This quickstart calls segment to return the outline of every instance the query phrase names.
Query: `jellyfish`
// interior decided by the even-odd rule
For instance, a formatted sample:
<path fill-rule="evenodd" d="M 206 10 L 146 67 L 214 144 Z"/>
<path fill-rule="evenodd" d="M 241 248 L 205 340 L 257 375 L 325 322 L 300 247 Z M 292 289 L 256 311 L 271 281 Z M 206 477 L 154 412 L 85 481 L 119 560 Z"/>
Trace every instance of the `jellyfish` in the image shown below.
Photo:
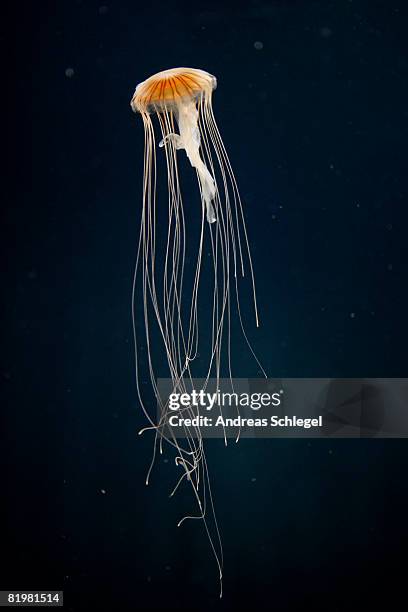
<path fill-rule="evenodd" d="M 138 85 L 131 100 L 132 111 L 141 115 L 144 127 L 144 168 L 141 224 L 132 294 L 132 310 L 135 352 L 137 393 L 148 422 L 142 432 L 153 429 L 155 437 L 152 460 L 146 479 L 147 484 L 158 452 L 163 453 L 163 443 L 168 443 L 175 451 L 175 464 L 181 468 L 181 474 L 172 493 L 185 481 L 190 482 L 198 508 L 197 513 L 181 518 L 179 526 L 187 519 L 202 518 L 217 562 L 222 586 L 222 545 L 215 513 L 202 435 L 198 427 L 192 432 L 186 430 L 184 442 L 164 428 L 169 408 L 160 396 L 157 385 L 157 354 L 162 372 L 164 363 L 174 391 L 183 393 L 193 381 L 194 365 L 204 344 L 208 358 L 204 368 L 204 386 L 211 376 L 217 380 L 225 373 L 232 381 L 231 328 L 232 317 L 236 316 L 245 341 L 264 374 L 263 369 L 253 350 L 244 327 L 239 290 L 239 279 L 249 278 L 256 327 L 259 323 L 254 272 L 242 202 L 231 164 L 213 113 L 212 96 L 217 84 L 216 78 L 204 70 L 189 68 L 174 68 L 157 73 Z M 180 156 L 183 150 L 197 178 L 197 194 L 186 201 L 183 196 Z M 141 367 L 142 360 L 161 411 L 157 417 L 156 406 L 149 409 L 142 394 Z M 204 256 L 210 254 L 211 294 L 200 292 Z M 200 305 L 210 314 L 203 323 L 200 319 Z M 195 232 L 188 226 L 194 208 Z M 136 313 L 140 305 L 142 325 L 138 326 Z M 159 168 L 164 166 L 167 176 L 162 176 Z M 162 192 L 166 185 L 167 206 Z M 161 132 L 157 139 L 155 121 Z M 163 149 L 164 157 L 160 158 L 158 148 Z M 167 236 L 163 241 L 163 227 Z M 212 516 L 211 526 L 207 514 Z"/>

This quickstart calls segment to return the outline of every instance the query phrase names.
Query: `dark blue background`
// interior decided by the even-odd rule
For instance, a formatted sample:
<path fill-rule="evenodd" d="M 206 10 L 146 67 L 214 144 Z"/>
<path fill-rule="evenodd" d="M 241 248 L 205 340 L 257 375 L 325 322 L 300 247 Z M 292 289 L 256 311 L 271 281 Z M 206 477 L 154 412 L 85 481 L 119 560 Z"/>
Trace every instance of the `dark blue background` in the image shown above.
<path fill-rule="evenodd" d="M 159 70 L 181 65 L 203 68 L 219 77 L 213 108 L 244 198 L 258 284 L 262 331 L 248 330 L 270 376 L 406 376 L 407 310 L 406 284 L 408 75 L 405 2 L 395 0 L 289 1 L 218 3 L 145 2 L 19 2 L 14 16 L 3 20 L 6 62 L 15 49 L 16 123 L 3 114 L 4 132 L 11 136 L 6 155 L 18 172 L 3 200 L 6 254 L 3 281 L 7 341 L 2 359 L 6 445 L 5 494 L 12 516 L 4 531 L 11 545 L 4 549 L 0 588 L 64 588 L 68 610 L 265 610 L 353 610 L 360 606 L 390 608 L 400 589 L 405 536 L 407 449 L 404 441 L 242 441 L 225 449 L 221 440 L 208 442 L 207 451 L 225 554 L 224 599 L 219 602 L 216 567 L 201 525 L 194 521 L 177 530 L 176 522 L 193 505 L 188 489 L 169 501 L 168 495 L 177 474 L 173 462 L 159 461 L 148 489 L 143 484 L 151 453 L 151 439 L 136 436 L 145 423 L 136 398 L 131 334 L 130 295 L 141 207 L 143 132 L 140 118 L 131 113 L 129 102 L 136 83 Z M 237 375 L 257 375 L 248 355 L 237 356 Z"/>

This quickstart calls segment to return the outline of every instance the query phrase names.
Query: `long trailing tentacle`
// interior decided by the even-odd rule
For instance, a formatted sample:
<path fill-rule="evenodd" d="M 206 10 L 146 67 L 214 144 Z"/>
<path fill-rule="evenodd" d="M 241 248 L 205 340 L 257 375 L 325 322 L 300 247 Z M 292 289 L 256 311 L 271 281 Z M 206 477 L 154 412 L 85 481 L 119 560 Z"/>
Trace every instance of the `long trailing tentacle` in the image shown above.
<path fill-rule="evenodd" d="M 186 519 L 202 519 L 218 567 L 222 591 L 223 550 L 216 516 L 202 434 L 200 427 L 184 428 L 184 443 L 168 425 L 169 405 L 161 396 L 157 383 L 157 371 L 153 355 L 156 351 L 156 336 L 158 332 L 174 393 L 184 393 L 192 389 L 194 384 L 192 366 L 199 353 L 201 339 L 199 319 L 200 283 L 205 245 L 211 247 L 213 278 L 212 313 L 212 332 L 204 334 L 204 339 L 210 338 L 209 357 L 202 389 L 206 388 L 213 375 L 217 385 L 226 371 L 232 386 L 231 324 L 232 310 L 235 303 L 244 337 L 261 370 L 266 375 L 253 350 L 244 327 L 239 298 L 238 270 L 244 275 L 247 260 L 252 284 L 256 325 L 259 325 L 254 274 L 242 204 L 235 178 L 212 111 L 211 94 L 200 95 L 189 107 L 162 109 L 157 114 L 161 135 L 159 146 L 164 149 L 167 174 L 168 205 L 167 212 L 167 237 L 165 246 L 158 243 L 156 197 L 156 138 L 151 116 L 147 111 L 142 112 L 145 140 L 142 216 L 132 293 L 132 311 L 135 353 L 137 394 L 149 425 L 141 431 L 154 431 L 153 454 L 146 480 L 148 484 L 158 451 L 162 453 L 164 442 L 174 449 L 176 465 L 183 469 L 171 493 L 171 497 L 185 481 L 190 484 L 198 506 L 198 513 L 180 518 L 179 527 Z M 191 238 L 187 230 L 179 176 L 177 152 L 183 148 L 196 171 L 201 198 L 201 212 L 198 240 L 195 246 L 195 265 L 193 277 L 186 283 L 186 253 L 192 252 Z M 141 358 L 140 345 L 146 346 L 146 365 L 159 412 L 158 416 L 147 408 L 141 388 Z M 136 299 L 139 283 L 143 294 L 143 343 L 140 338 L 136 318 Z M 186 407 L 186 416 L 194 416 L 192 408 Z M 226 368 L 222 365 L 225 354 Z"/>

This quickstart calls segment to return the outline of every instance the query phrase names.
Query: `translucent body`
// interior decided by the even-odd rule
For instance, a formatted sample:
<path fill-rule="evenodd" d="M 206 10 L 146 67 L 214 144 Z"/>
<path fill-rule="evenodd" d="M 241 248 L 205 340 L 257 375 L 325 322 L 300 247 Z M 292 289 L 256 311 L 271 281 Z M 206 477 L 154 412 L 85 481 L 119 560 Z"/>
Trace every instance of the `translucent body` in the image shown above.
<path fill-rule="evenodd" d="M 171 141 L 176 149 L 185 149 L 191 164 L 197 171 L 202 193 L 206 206 L 207 219 L 211 224 L 216 220 L 212 201 L 215 196 L 215 181 L 200 155 L 200 135 L 198 123 L 199 113 L 196 103 L 196 99 L 203 98 L 210 99 L 212 91 L 216 86 L 216 78 L 205 71 L 186 68 L 178 68 L 161 72 L 138 85 L 131 102 L 132 110 L 146 114 L 154 112 L 161 113 L 172 112 L 177 120 L 180 133 L 166 133 L 158 146 L 162 146 Z"/>

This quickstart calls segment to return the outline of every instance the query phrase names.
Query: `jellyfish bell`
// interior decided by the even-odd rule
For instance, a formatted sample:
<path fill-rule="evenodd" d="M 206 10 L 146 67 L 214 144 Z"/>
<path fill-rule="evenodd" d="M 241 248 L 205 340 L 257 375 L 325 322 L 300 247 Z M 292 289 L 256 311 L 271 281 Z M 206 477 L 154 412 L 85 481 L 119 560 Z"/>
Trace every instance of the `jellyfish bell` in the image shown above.
<path fill-rule="evenodd" d="M 200 133 L 198 123 L 200 105 L 211 105 L 211 95 L 217 84 L 216 77 L 202 70 L 187 68 L 177 68 L 163 71 L 149 78 L 138 85 L 131 101 L 131 106 L 134 111 L 147 115 L 151 113 L 161 113 L 167 116 L 174 115 L 179 127 L 179 134 L 167 130 L 169 123 L 165 121 L 163 137 L 159 144 L 161 148 L 171 141 L 176 149 L 184 149 L 191 164 L 197 171 L 199 181 L 203 198 L 206 208 L 207 222 L 212 223 L 216 221 L 213 204 L 216 188 L 214 179 L 200 156 Z"/>
<path fill-rule="evenodd" d="M 132 110 L 142 116 L 145 137 L 142 212 L 141 225 L 132 294 L 132 311 L 138 399 L 150 425 L 143 430 L 152 429 L 155 436 L 153 456 L 148 473 L 147 482 L 154 463 L 157 447 L 161 453 L 166 442 L 176 451 L 176 465 L 184 469 L 175 489 L 185 480 L 191 484 L 198 507 L 198 515 L 185 517 L 178 524 L 189 518 L 202 518 L 222 577 L 222 548 L 210 490 L 209 475 L 200 426 L 193 433 L 187 432 L 183 443 L 167 424 L 170 414 L 169 404 L 161 398 L 157 384 L 157 371 L 165 364 L 172 386 L 172 393 L 184 393 L 191 390 L 194 378 L 202 378 L 204 389 L 212 375 L 218 381 L 224 375 L 232 381 L 233 356 L 231 351 L 232 317 L 236 315 L 245 341 L 262 372 L 266 375 L 252 348 L 245 330 L 241 313 L 239 280 L 249 269 L 256 325 L 258 320 L 254 273 L 242 202 L 233 170 L 213 113 L 212 94 L 217 85 L 216 78 L 203 70 L 188 68 L 176 68 L 157 73 L 139 84 L 131 100 Z M 197 220 L 198 232 L 193 232 L 194 240 L 187 226 L 177 157 L 179 150 L 184 150 L 197 175 L 202 214 Z M 159 175 L 156 159 L 156 142 L 164 150 L 167 173 L 167 206 L 157 206 L 156 182 L 165 179 Z M 141 391 L 141 346 L 143 342 L 143 367 L 147 371 L 159 410 L 159 417 L 154 402 L 149 409 Z M 200 291 L 200 279 L 204 271 L 203 256 L 207 249 L 211 253 L 212 295 Z M 136 322 L 138 287 L 141 287 L 143 320 L 142 333 Z M 194 362 L 199 354 L 208 356 L 204 371 L 196 372 Z M 164 244 L 157 231 L 157 223 L 165 228 L 167 239 Z M 160 125 L 161 139 L 156 140 L 155 121 Z M 213 521 L 213 531 L 207 521 L 208 509 Z M 191 408 L 186 408 L 185 416 L 196 416 Z M 202 294 L 204 307 L 198 308 Z M 191 245 L 196 241 L 195 256 Z"/>
<path fill-rule="evenodd" d="M 167 108 L 176 107 L 183 101 L 188 102 L 203 95 L 210 99 L 213 90 L 217 87 L 216 77 L 203 70 L 190 68 L 174 68 L 162 71 L 150 77 L 137 85 L 136 89 L 131 101 L 131 107 L 136 112 L 154 112 L 159 109 L 163 110 Z"/>

